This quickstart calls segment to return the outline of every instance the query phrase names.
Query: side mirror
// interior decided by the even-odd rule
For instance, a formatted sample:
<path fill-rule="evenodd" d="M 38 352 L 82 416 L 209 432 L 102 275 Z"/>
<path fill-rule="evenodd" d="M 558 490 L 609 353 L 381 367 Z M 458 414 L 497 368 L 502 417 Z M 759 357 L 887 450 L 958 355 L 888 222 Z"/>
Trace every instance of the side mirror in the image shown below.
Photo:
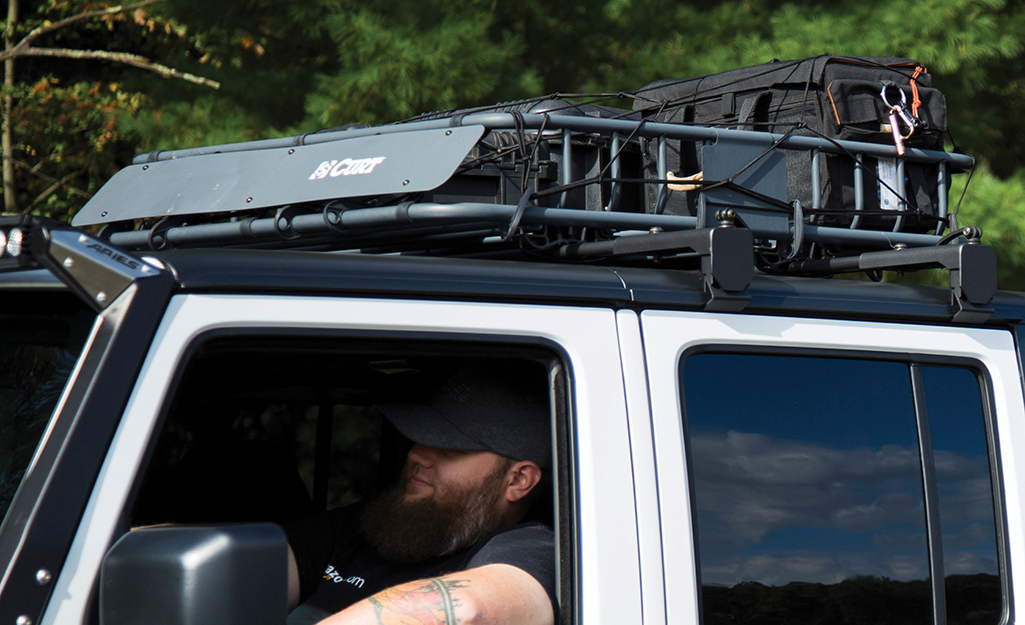
<path fill-rule="evenodd" d="M 99 608 L 101 625 L 230 625 L 282 625 L 287 619 L 287 542 L 282 530 L 271 523 L 215 526 L 169 526 L 138 529 L 121 537 L 107 553 L 101 568 Z"/>

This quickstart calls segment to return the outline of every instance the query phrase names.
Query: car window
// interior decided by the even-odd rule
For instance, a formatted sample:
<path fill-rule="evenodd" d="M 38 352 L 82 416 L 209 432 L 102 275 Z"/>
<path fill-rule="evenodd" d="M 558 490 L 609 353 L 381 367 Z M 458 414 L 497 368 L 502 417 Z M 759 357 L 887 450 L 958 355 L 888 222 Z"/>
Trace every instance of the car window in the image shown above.
<path fill-rule="evenodd" d="M 253 336 L 212 339 L 203 345 L 184 369 L 131 514 L 132 526 L 162 523 L 265 522 L 286 523 L 324 511 L 348 506 L 395 482 L 410 445 L 374 408 L 375 404 L 426 398 L 452 371 L 471 363 L 505 359 L 533 361 L 541 374 L 554 362 L 551 354 L 541 350 L 488 346 L 446 345 L 286 337 Z"/>
<path fill-rule="evenodd" d="M 767 354 L 697 353 L 682 360 L 681 379 L 697 538 L 702 620 L 707 625 L 734 623 L 934 623 L 938 612 L 950 625 L 999 623 L 1003 605 L 987 421 L 978 374 L 970 368 L 883 360 Z"/>
<path fill-rule="evenodd" d="M 23 479 L 81 351 L 95 316 L 71 295 L 34 293 L 21 296 L 7 293 L 0 304 L 0 419 L 0 520 L 4 519 Z"/>

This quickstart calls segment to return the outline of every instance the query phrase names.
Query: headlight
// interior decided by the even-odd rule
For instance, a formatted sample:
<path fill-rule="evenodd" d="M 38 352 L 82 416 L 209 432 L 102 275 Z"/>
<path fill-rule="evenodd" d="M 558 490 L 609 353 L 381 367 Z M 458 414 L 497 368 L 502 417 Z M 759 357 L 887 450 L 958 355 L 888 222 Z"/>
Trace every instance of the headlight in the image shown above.
<path fill-rule="evenodd" d="M 35 267 L 36 263 L 31 252 L 31 229 L 38 218 L 26 215 L 0 216 L 0 271 L 15 270 L 28 267 Z"/>
<path fill-rule="evenodd" d="M 22 252 L 23 230 L 17 227 L 10 230 L 6 237 L 6 241 L 4 248 L 7 256 L 16 258 L 20 256 Z"/>

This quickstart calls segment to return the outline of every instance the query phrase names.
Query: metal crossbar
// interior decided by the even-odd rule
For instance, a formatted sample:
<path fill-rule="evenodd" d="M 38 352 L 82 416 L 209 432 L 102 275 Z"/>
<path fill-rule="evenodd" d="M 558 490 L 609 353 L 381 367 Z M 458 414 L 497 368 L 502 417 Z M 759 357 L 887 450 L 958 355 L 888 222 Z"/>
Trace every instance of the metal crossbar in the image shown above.
<path fill-rule="evenodd" d="M 810 151 L 814 150 L 834 154 L 860 154 L 883 158 L 896 157 L 896 149 L 889 145 L 840 140 L 833 140 L 820 137 L 781 134 L 657 122 L 597 118 L 569 115 L 521 114 L 523 128 L 531 130 L 541 129 L 610 135 L 617 133 L 634 137 L 675 139 L 694 142 L 715 142 L 723 134 L 739 141 L 747 140 L 756 143 L 780 140 L 780 148 Z M 515 127 L 512 113 L 482 113 L 431 120 L 299 135 L 292 137 L 149 153 L 137 156 L 132 163 L 141 164 L 197 156 L 235 152 L 286 148 L 345 140 L 360 137 L 425 130 L 479 125 L 488 130 L 511 130 Z M 947 163 L 956 171 L 966 171 L 974 166 L 974 158 L 965 154 L 916 149 L 908 147 L 907 160 L 923 163 Z"/>

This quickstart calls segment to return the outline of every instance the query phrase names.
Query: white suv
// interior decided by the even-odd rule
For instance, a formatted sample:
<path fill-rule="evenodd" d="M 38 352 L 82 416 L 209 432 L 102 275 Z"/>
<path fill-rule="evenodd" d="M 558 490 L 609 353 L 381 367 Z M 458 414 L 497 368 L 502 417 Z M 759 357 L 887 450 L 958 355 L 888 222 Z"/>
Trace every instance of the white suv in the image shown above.
<path fill-rule="evenodd" d="M 276 524 L 355 501 L 392 477 L 404 443 L 371 406 L 380 399 L 427 393 L 449 370 L 475 361 L 513 359 L 539 362 L 549 371 L 554 459 L 550 509 L 542 513 L 555 528 L 562 623 L 741 624 L 1005 625 L 1016 614 L 1016 563 L 1025 562 L 1024 494 L 1025 422 L 1020 344 L 1025 298 L 995 290 L 995 256 L 970 228 L 942 235 L 831 226 L 759 191 L 762 180 L 748 179 L 747 199 L 700 214 L 652 214 L 641 185 L 678 186 L 679 182 L 642 179 L 640 140 L 770 146 L 764 152 L 837 149 L 834 142 L 647 122 L 586 113 L 489 112 L 256 143 L 145 156 L 113 178 L 76 219 L 77 229 L 27 217 L 2 219 L 6 250 L 0 258 L 0 624 L 284 622 L 284 539 Z M 930 265 L 950 270 L 950 288 L 823 278 L 839 271 L 909 270 Z M 970 157 L 909 149 L 905 158 L 958 170 Z M 894 147 L 845 142 L 842 147 L 876 154 Z M 786 175 L 775 160 L 765 176 Z M 109 224 L 95 236 L 83 227 Z"/>

